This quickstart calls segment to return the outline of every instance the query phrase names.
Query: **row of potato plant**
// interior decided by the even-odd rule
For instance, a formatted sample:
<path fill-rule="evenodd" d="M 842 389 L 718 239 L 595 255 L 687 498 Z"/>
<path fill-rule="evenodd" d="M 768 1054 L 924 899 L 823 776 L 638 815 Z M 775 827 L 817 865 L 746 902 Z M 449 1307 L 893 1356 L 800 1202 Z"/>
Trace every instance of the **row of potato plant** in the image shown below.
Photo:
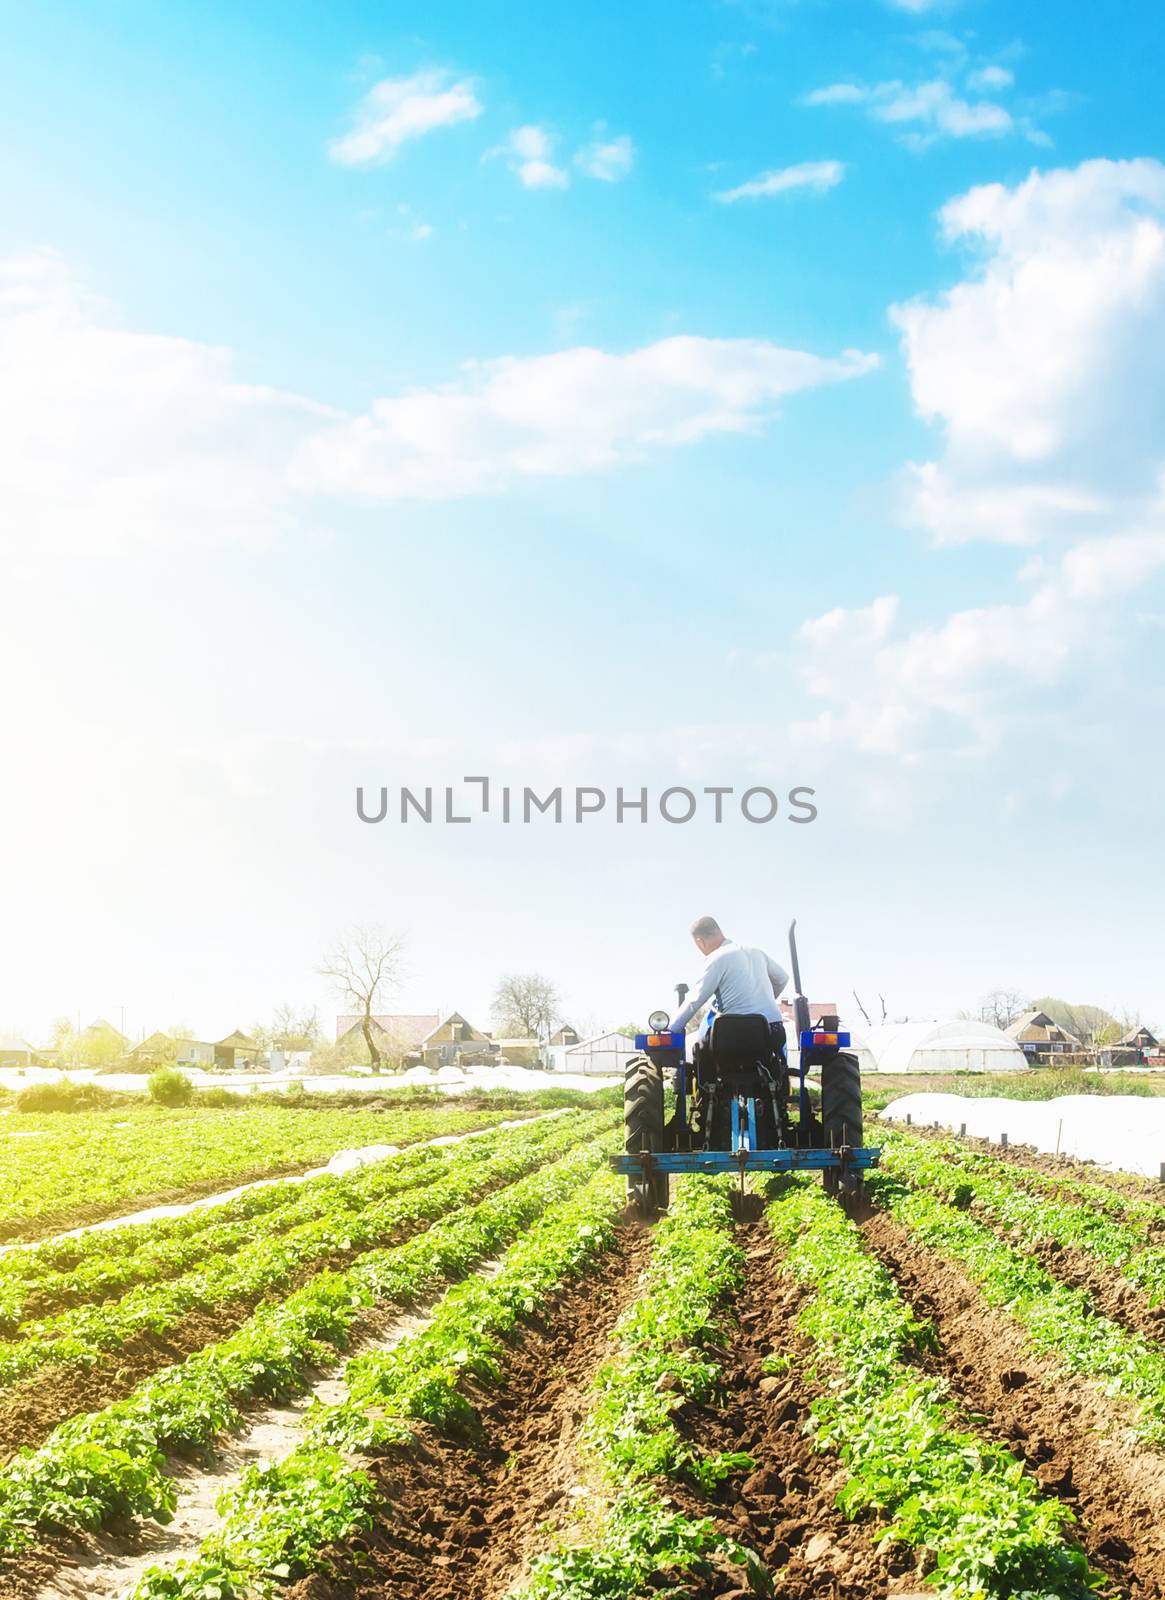
<path fill-rule="evenodd" d="M 319 1566 L 328 1547 L 366 1527 L 377 1507 L 373 1481 L 349 1454 L 407 1442 L 412 1424 L 422 1420 L 444 1431 L 466 1433 L 477 1416 L 462 1387 L 467 1374 L 486 1384 L 498 1382 L 506 1340 L 520 1324 L 536 1317 L 568 1279 L 582 1273 L 613 1242 L 624 1186 L 605 1169 L 547 1213 L 507 1250 L 495 1275 L 466 1281 L 446 1292 L 423 1329 L 390 1349 L 353 1358 L 347 1369 L 350 1397 L 336 1406 L 313 1409 L 304 1444 L 277 1462 L 251 1469 L 219 1501 L 220 1522 L 195 1557 L 170 1567 L 150 1568 L 133 1591 L 133 1600 L 202 1600 L 209 1594 L 231 1600 L 304 1575 Z"/>
<path fill-rule="evenodd" d="M 927 1167 L 905 1154 L 897 1158 L 898 1173 L 877 1173 L 869 1179 L 870 1193 L 904 1226 L 915 1241 L 958 1266 L 979 1288 L 988 1302 L 1005 1310 L 1022 1328 L 1034 1352 L 1096 1384 L 1107 1395 L 1134 1403 L 1131 1427 L 1136 1435 L 1153 1445 L 1165 1445 L 1165 1350 L 1095 1311 L 1088 1293 L 1055 1279 L 1034 1258 L 1000 1238 L 990 1225 L 975 1218 L 962 1205 L 947 1203 L 928 1191 Z"/>
<path fill-rule="evenodd" d="M 389 1190 L 382 1198 L 371 1194 L 365 1206 L 352 1210 L 346 1203 L 343 1189 L 329 1188 L 323 1213 L 281 1236 L 252 1231 L 248 1244 L 212 1256 L 173 1280 L 138 1285 L 112 1304 L 82 1305 L 21 1327 L 17 1337 L 0 1343 L 0 1385 L 9 1384 L 41 1368 L 71 1363 L 91 1365 L 142 1330 L 163 1334 L 195 1310 L 208 1310 L 218 1305 L 253 1301 L 289 1287 L 304 1273 L 335 1259 L 386 1245 L 436 1219 L 478 1193 L 482 1154 L 461 1148 L 431 1182 L 393 1192 L 391 1174 L 387 1174 Z M 542 1122 L 520 1131 L 521 1148 L 534 1148 L 557 1137 L 553 1122 Z M 610 1124 L 611 1112 L 601 1112 L 572 1119 L 576 1137 Z"/>
<path fill-rule="evenodd" d="M 974 1204 L 976 1208 L 1003 1225 L 1019 1229 L 1031 1242 L 1051 1241 L 1078 1249 L 1116 1270 L 1157 1305 L 1165 1298 L 1165 1247 L 1150 1243 L 1144 1225 L 1096 1208 L 1090 1200 L 1059 1199 L 1048 1193 L 1032 1193 L 1005 1163 L 981 1157 L 969 1164 L 962 1159 L 964 1152 L 954 1141 L 929 1141 L 894 1130 L 883 1138 L 882 1168 L 911 1182 L 924 1184 L 932 1192 L 958 1205 Z"/>
<path fill-rule="evenodd" d="M 85 1113 L 17 1114 L 12 1125 L 34 1136 L 0 1141 L 0 1239 L 30 1238 L 54 1225 L 113 1216 L 160 1194 L 174 1194 L 209 1181 L 224 1186 L 295 1170 L 328 1159 L 338 1150 L 375 1142 L 412 1143 L 445 1132 L 469 1131 L 480 1114 L 460 1108 L 393 1106 L 389 1109 L 319 1107 L 306 1094 L 294 1105 L 276 1095 L 237 1109 L 186 1108 L 169 1110 L 155 1107 Z"/>
<path fill-rule="evenodd" d="M 740 1567 L 740 1581 L 757 1593 L 769 1593 L 772 1583 L 755 1554 L 719 1531 L 710 1517 L 690 1517 L 670 1503 L 658 1480 L 682 1480 L 707 1493 L 731 1473 L 754 1465 L 748 1455 L 705 1452 L 676 1425 L 677 1412 L 687 1405 L 705 1403 L 717 1394 L 722 1346 L 732 1335 L 727 1308 L 743 1280 L 744 1256 L 734 1239 L 730 1180 L 693 1178 L 680 1185 L 669 1214 L 659 1225 L 643 1293 L 616 1327 L 617 1354 L 596 1376 L 594 1401 L 582 1431 L 583 1450 L 593 1456 L 602 1480 L 603 1507 L 596 1536 L 575 1538 L 567 1528 L 553 1547 L 535 1560 L 529 1580 L 513 1600 L 629 1600 L 673 1579 L 707 1577 L 712 1558 Z"/>
<path fill-rule="evenodd" d="M 240 1422 L 239 1406 L 255 1399 L 283 1401 L 310 1388 L 310 1371 L 345 1344 L 358 1317 L 371 1305 L 410 1305 L 469 1272 L 584 1181 L 605 1159 L 606 1141 L 586 1139 L 584 1121 L 557 1123 L 554 1134 L 481 1159 L 477 1187 L 488 1196 L 450 1213 L 402 1246 L 368 1253 L 344 1272 L 322 1272 L 282 1302 L 264 1305 L 232 1336 L 149 1378 L 121 1402 L 60 1424 L 38 1448 L 20 1453 L 0 1471 L 0 1552 L 14 1553 L 32 1543 L 39 1529 L 66 1528 L 96 1529 L 119 1517 L 138 1516 L 168 1522 L 176 1505 L 176 1482 L 166 1469 L 165 1451 L 190 1454 L 204 1449 Z"/>
<path fill-rule="evenodd" d="M 282 1235 L 326 1215 L 361 1210 L 375 1201 L 426 1181 L 439 1172 L 447 1151 L 444 1146 L 425 1144 L 403 1150 L 387 1160 L 342 1174 L 322 1174 L 303 1184 L 277 1183 L 245 1192 L 219 1206 L 113 1230 L 96 1230 L 80 1237 L 0 1257 L 0 1332 L 11 1335 L 25 1322 L 55 1310 L 110 1299 L 135 1285 L 172 1280 L 215 1256 L 235 1252 L 255 1239 L 255 1221 L 262 1217 L 264 1236 Z M 505 1136 L 486 1129 L 479 1135 L 483 1146 Z"/>
<path fill-rule="evenodd" d="M 935 1341 L 933 1326 L 913 1316 L 888 1271 L 865 1250 L 860 1230 L 820 1188 L 803 1179 L 775 1182 L 767 1218 L 784 1266 L 810 1293 L 799 1322 L 811 1345 L 816 1373 L 826 1386 L 812 1407 L 815 1444 L 840 1459 L 850 1476 L 838 1499 L 847 1516 L 874 1510 L 888 1521 L 884 1536 L 930 1552 L 935 1564 L 931 1580 L 948 1600 L 980 1600 L 1028 1594 L 1084 1598 L 1101 1583 L 1069 1533 L 1074 1514 L 1060 1501 L 1044 1497 L 1022 1462 L 1001 1444 L 976 1437 L 962 1428 L 944 1381 L 923 1371 L 918 1362 Z"/>

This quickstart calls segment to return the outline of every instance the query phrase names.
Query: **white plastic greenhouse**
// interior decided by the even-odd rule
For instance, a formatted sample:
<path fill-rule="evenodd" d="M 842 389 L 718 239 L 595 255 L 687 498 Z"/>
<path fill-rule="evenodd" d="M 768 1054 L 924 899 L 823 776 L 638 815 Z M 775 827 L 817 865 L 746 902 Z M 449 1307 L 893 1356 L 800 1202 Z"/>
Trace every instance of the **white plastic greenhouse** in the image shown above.
<path fill-rule="evenodd" d="M 855 1043 L 864 1047 L 862 1058 L 863 1071 L 882 1073 L 1018 1072 L 1028 1070 L 1029 1064 L 1023 1052 L 1013 1039 L 991 1024 L 961 1019 L 948 1021 L 916 1021 L 876 1026 L 855 1037 Z"/>

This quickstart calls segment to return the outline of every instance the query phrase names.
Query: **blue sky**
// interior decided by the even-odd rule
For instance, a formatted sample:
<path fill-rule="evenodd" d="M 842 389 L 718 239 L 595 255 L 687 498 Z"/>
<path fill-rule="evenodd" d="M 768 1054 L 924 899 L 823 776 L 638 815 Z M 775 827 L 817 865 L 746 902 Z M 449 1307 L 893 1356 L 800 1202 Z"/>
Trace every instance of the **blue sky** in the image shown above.
<path fill-rule="evenodd" d="M 814 950 L 814 988 L 886 994 L 892 1012 L 941 1015 L 997 986 L 1095 1001 L 1165 1022 L 1155 905 L 1160 905 L 1165 217 L 1158 8 L 823 0 L 678 6 L 52 5 L 10 11 L 0 75 L 0 397 L 4 711 L 3 873 L 9 887 L 0 1023 L 38 1035 L 55 1013 L 121 1010 L 135 1031 L 182 1020 L 205 1032 L 252 1020 L 285 998 L 333 1005 L 313 973 L 324 946 L 350 922 L 379 922 L 409 934 L 411 974 L 395 1003 L 484 1014 L 498 971 L 545 968 L 579 1017 L 601 1022 L 645 1012 L 692 965 L 686 923 L 711 909 L 741 937 L 775 946 L 794 912 Z M 451 782 L 479 770 L 541 784 L 812 783 L 822 812 L 814 826 L 401 831 L 361 828 L 350 815 L 353 784 Z"/>

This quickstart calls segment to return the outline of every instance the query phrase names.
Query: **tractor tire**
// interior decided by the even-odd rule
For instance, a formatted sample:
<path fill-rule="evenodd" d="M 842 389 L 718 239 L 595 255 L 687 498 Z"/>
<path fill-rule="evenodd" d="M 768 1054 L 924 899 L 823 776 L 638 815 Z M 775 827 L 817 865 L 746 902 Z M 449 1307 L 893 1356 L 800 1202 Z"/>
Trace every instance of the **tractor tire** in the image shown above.
<path fill-rule="evenodd" d="M 636 1057 L 631 1060 L 626 1068 L 624 1093 L 625 1151 L 630 1154 L 645 1152 L 660 1153 L 664 1146 L 664 1097 L 662 1073 L 648 1058 Z M 656 1173 L 651 1181 L 629 1178 L 629 1200 L 640 1215 L 649 1216 L 668 1207 L 669 1181 L 667 1173 Z"/>
<path fill-rule="evenodd" d="M 844 1145 L 859 1147 L 863 1141 L 863 1122 L 860 1068 L 857 1057 L 850 1052 L 841 1052 L 823 1062 L 821 1070 L 821 1119 L 824 1148 L 831 1149 Z M 822 1175 L 825 1192 L 837 1195 L 857 1196 L 862 1191 L 862 1174 L 859 1169 L 843 1175 L 837 1171 L 825 1170 Z"/>

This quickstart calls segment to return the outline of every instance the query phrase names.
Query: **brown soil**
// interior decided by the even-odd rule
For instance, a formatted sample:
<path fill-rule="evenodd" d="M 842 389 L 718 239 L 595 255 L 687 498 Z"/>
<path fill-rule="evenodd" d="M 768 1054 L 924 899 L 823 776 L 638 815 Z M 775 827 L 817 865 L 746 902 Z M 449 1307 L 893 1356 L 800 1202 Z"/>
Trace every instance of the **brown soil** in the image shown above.
<path fill-rule="evenodd" d="M 721 1403 L 683 1410 L 682 1426 L 705 1449 L 749 1452 L 756 1465 L 751 1472 L 727 1481 L 714 1504 L 690 1489 L 669 1485 L 667 1496 L 694 1517 L 711 1515 L 721 1529 L 754 1551 L 775 1577 L 780 1600 L 864 1600 L 918 1590 L 927 1562 L 899 1543 L 875 1545 L 872 1538 L 884 1524 L 871 1518 L 849 1522 L 835 1504 L 847 1476 L 836 1460 L 814 1449 L 804 1430 L 817 1391 L 806 1374 L 810 1351 L 795 1323 L 806 1294 L 802 1286 L 781 1278 L 774 1267 L 772 1239 L 762 1222 L 740 1230 L 747 1256 L 748 1278 L 737 1303 L 738 1320 L 723 1354 Z M 718 1574 L 686 1591 L 694 1599 L 747 1592 L 739 1568 Z M 774 1351 L 793 1357 L 793 1376 L 766 1378 L 761 1362 Z"/>
<path fill-rule="evenodd" d="M 544 1319 L 507 1353 L 501 1387 L 470 1393 L 482 1421 L 474 1442 L 454 1441 L 422 1426 L 409 1446 L 380 1457 L 370 1468 L 390 1512 L 369 1533 L 330 1553 L 330 1572 L 305 1578 L 291 1588 L 287 1600 L 374 1600 L 390 1592 L 395 1600 L 483 1600 L 506 1592 L 537 1544 L 539 1525 L 558 1509 L 571 1506 L 576 1477 L 575 1444 L 578 1426 L 587 1411 L 595 1370 L 610 1353 L 609 1334 L 620 1312 L 634 1299 L 650 1247 L 650 1232 L 629 1222 L 616 1249 L 557 1301 Z"/>
<path fill-rule="evenodd" d="M 1157 1343 L 1165 1343 L 1165 1305 L 1151 1306 L 1146 1295 L 1118 1272 L 1077 1247 L 1063 1246 L 1054 1241 L 1034 1241 L 1008 1233 L 1007 1238 L 1036 1259 L 1050 1275 L 1088 1294 L 1095 1308 L 1116 1323 Z"/>
<path fill-rule="evenodd" d="M 194 1311 L 164 1334 L 142 1331 L 92 1367 L 68 1365 L 46 1367 L 0 1393 L 0 1459 L 6 1460 L 20 1448 L 38 1445 L 60 1423 L 77 1414 L 99 1410 L 129 1394 L 142 1381 L 165 1366 L 177 1364 L 196 1351 L 231 1335 L 253 1311 L 253 1304 L 228 1304 L 209 1311 Z"/>
<path fill-rule="evenodd" d="M 1165 1457 L 1128 1438 L 1128 1410 L 1034 1353 L 1020 1328 L 1003 1312 L 991 1306 L 957 1267 L 920 1248 L 888 1214 L 876 1213 L 864 1224 L 865 1241 L 894 1275 L 909 1304 L 937 1325 L 941 1349 L 927 1364 L 947 1380 L 971 1427 L 982 1432 L 982 1423 L 1028 1463 L 1043 1487 L 1071 1505 L 1079 1519 L 1077 1533 L 1095 1567 L 1135 1600 L 1160 1600 L 1165 1593 Z"/>
<path fill-rule="evenodd" d="M 236 1332 L 264 1301 L 282 1301 L 324 1270 L 343 1270 L 368 1251 L 361 1249 L 344 1252 L 334 1251 L 303 1265 L 291 1280 L 268 1293 L 192 1311 L 164 1333 L 141 1332 L 89 1366 L 53 1365 L 41 1368 L 19 1384 L 0 1391 L 0 1459 L 5 1459 L 22 1446 L 39 1444 L 56 1425 L 81 1412 L 97 1410 L 125 1396 L 145 1378 Z M 430 1224 L 426 1219 L 404 1227 L 369 1250 L 396 1247 L 426 1230 Z M 501 1179 L 480 1193 L 482 1198 L 504 1185 Z"/>

